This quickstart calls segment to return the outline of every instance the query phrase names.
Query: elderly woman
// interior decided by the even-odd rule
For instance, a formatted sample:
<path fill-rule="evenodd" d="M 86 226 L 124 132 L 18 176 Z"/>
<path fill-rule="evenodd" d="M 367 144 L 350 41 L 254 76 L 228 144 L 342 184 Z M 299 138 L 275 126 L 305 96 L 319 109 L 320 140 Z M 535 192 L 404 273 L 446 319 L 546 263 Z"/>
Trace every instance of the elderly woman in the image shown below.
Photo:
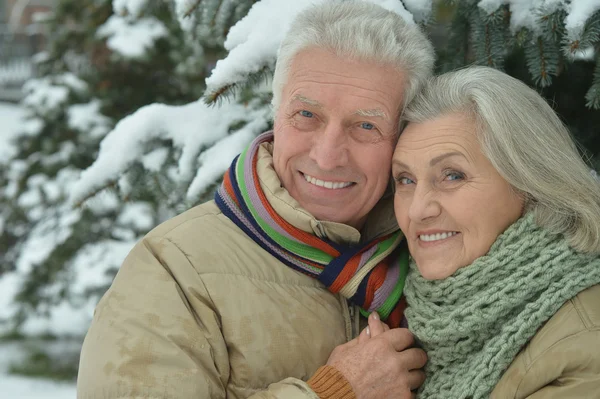
<path fill-rule="evenodd" d="M 600 189 L 600 185 L 581 158 L 568 132 L 552 109 L 536 92 L 514 78 L 490 68 L 473 67 L 436 77 L 408 107 L 406 114 L 407 125 L 401 135 L 394 154 L 392 171 L 396 182 L 395 210 L 400 227 L 406 235 L 413 261 L 405 287 L 408 326 L 428 355 L 427 378 L 419 393 L 419 398 L 600 398 Z M 378 333 L 371 328 L 371 338 Z"/>

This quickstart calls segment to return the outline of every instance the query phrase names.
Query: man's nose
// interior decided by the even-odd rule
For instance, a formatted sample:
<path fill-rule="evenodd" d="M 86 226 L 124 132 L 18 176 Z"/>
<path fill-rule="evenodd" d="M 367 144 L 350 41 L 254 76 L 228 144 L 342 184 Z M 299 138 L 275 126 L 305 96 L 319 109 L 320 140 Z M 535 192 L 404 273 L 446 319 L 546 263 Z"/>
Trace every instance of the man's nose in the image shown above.
<path fill-rule="evenodd" d="M 441 212 L 441 205 L 434 189 L 428 185 L 421 183 L 416 186 L 412 200 L 409 208 L 408 215 L 411 220 L 415 222 L 422 222 L 439 216 Z"/>
<path fill-rule="evenodd" d="M 325 171 L 334 169 L 341 166 L 345 166 L 348 160 L 347 138 L 347 133 L 341 124 L 337 123 L 329 123 L 323 130 L 315 134 L 310 153 L 310 158 L 317 164 L 319 168 Z"/>

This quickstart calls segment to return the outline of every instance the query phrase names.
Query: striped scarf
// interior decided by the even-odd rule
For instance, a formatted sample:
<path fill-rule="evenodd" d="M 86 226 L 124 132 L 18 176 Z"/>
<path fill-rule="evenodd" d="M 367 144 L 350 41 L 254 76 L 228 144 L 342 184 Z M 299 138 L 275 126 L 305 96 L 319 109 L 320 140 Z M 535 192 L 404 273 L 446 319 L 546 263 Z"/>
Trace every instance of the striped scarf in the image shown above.
<path fill-rule="evenodd" d="M 365 244 L 348 247 L 327 240 L 321 239 L 290 224 L 274 211 L 261 188 L 257 170 L 257 155 L 260 144 L 274 140 L 272 133 L 265 133 L 254 140 L 244 152 L 237 156 L 224 176 L 223 182 L 215 195 L 215 200 L 220 210 L 261 247 L 287 266 L 319 280 L 333 293 L 339 293 L 361 309 L 361 313 L 366 316 L 375 310 L 392 327 L 398 327 L 404 311 L 405 301 L 401 299 L 406 275 L 408 271 L 408 251 L 400 231 L 374 240 Z"/>

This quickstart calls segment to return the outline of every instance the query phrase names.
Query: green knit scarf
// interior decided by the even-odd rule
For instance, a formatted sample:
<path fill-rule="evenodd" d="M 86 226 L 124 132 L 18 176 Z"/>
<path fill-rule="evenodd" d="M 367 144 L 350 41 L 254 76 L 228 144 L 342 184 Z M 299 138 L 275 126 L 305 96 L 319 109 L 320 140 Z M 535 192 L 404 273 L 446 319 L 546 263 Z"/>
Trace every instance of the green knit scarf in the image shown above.
<path fill-rule="evenodd" d="M 581 254 L 570 248 L 563 237 L 551 234 L 536 225 L 530 212 L 507 229 L 494 243 L 488 254 L 475 260 L 471 265 L 460 269 L 451 276 L 443 280 L 428 281 L 421 277 L 413 261 L 406 282 L 405 291 L 408 307 L 405 313 L 409 327 L 428 355 L 428 362 L 425 369 L 427 379 L 418 393 L 418 398 L 487 398 L 517 354 L 547 320 L 555 314 L 564 303 L 585 289 L 600 283 L 600 256 Z"/>

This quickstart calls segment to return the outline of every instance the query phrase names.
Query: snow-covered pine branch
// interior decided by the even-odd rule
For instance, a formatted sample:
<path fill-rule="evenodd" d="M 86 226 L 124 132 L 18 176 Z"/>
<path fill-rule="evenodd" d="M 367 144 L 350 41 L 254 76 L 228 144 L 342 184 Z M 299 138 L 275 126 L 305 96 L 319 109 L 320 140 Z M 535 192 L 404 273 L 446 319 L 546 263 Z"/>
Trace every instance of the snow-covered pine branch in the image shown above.
<path fill-rule="evenodd" d="M 256 135 L 268 128 L 268 109 L 252 104 L 225 103 L 218 107 L 208 106 L 201 100 L 182 106 L 172 106 L 157 104 L 146 106 L 119 122 L 101 143 L 98 157 L 92 166 L 83 172 L 79 181 L 71 192 L 71 201 L 78 203 L 88 198 L 90 193 L 95 193 L 120 180 L 134 162 L 140 162 L 149 171 L 160 171 L 166 162 L 165 156 L 156 156 L 157 148 L 149 146 L 157 140 L 170 142 L 175 149 L 177 167 L 169 176 L 176 181 L 189 186 L 186 193 L 187 200 L 194 201 L 215 180 L 222 175 L 235 155 Z M 237 124 L 242 124 L 241 128 L 231 129 Z M 205 150 L 210 156 L 202 155 Z"/>

